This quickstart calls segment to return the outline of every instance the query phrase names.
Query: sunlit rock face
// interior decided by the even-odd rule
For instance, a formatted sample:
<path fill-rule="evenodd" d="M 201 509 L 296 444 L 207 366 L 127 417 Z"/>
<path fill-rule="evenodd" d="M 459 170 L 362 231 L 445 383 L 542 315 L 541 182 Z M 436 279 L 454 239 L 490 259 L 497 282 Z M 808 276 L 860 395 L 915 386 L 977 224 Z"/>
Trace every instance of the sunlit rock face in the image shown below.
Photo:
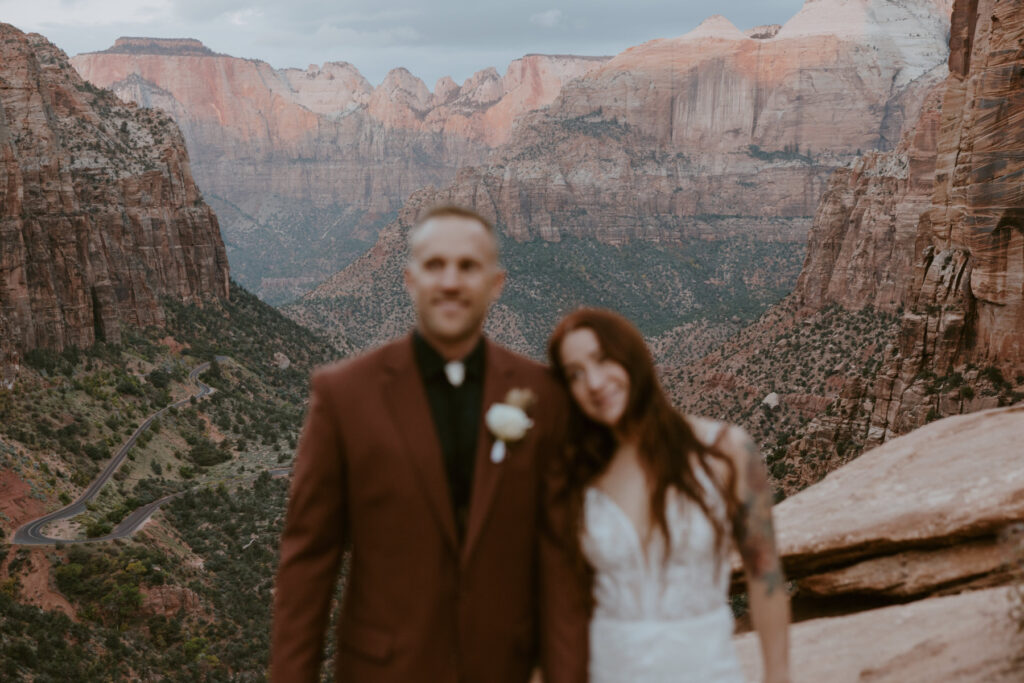
<path fill-rule="evenodd" d="M 827 26 L 786 37 L 786 27 L 762 27 L 743 33 L 722 17 L 712 17 L 686 35 L 633 47 L 562 86 L 559 96 L 547 107 L 522 114 L 514 121 L 508 141 L 494 150 L 485 163 L 460 169 L 453 182 L 419 191 L 405 204 L 404 218 L 390 224 L 367 255 L 327 281 L 290 310 L 300 319 L 328 330 L 360 328 L 371 344 L 407 323 L 410 315 L 398 282 L 374 277 L 384 263 L 397 272 L 404 243 L 401 234 L 420 207 L 449 202 L 473 207 L 495 223 L 504 235 L 520 242 L 588 240 L 619 246 L 639 241 L 681 243 L 691 240 L 733 242 L 742 239 L 802 245 L 831 174 L 867 151 L 893 148 L 907 126 L 916 121 L 930 87 L 945 75 L 947 15 L 933 3 L 921 1 L 890 11 L 883 18 L 903 17 L 903 28 L 914 25 L 914 40 L 889 41 L 871 3 L 862 3 L 864 31 L 851 33 L 848 26 Z M 361 320 L 341 298 L 395 303 L 374 320 Z M 766 264 L 753 258 L 743 266 L 753 282 L 766 282 Z M 480 88 L 493 81 L 494 74 L 480 78 Z"/>
<path fill-rule="evenodd" d="M 441 198 L 472 202 L 517 239 L 557 239 L 562 235 L 592 237 L 611 242 L 633 239 L 661 239 L 728 232 L 731 228 L 709 227 L 703 218 L 748 217 L 746 230 L 769 238 L 802 240 L 832 171 L 870 150 L 894 148 L 906 126 L 914 125 L 929 87 L 944 76 L 948 15 L 933 3 L 850 3 L 836 2 L 811 3 L 782 28 L 761 27 L 747 36 L 721 16 L 712 17 L 686 35 L 635 46 L 565 86 L 549 108 L 521 116 L 507 144 L 497 150 L 485 166 L 462 172 L 455 184 L 441 192 Z M 764 225 L 757 218 L 800 219 L 799 223 Z M 846 13 L 830 25 L 825 19 L 833 4 Z M 857 9 L 857 30 L 850 24 Z M 902 38 L 904 28 L 914 37 Z"/>
<path fill-rule="evenodd" d="M 460 86 L 449 78 L 441 79 L 433 91 L 405 68 L 396 68 L 375 88 L 349 63 L 331 63 L 300 69 L 275 69 L 265 62 L 215 54 L 195 41 L 120 38 L 110 50 L 75 56 L 73 63 L 86 80 L 114 90 L 121 98 L 168 111 L 180 125 L 192 155 L 197 179 L 221 217 L 236 276 L 243 284 L 271 300 L 292 298 L 361 254 L 414 190 L 448 182 L 460 166 L 481 163 L 492 146 L 505 142 L 517 114 L 551 103 L 563 83 L 604 62 L 604 58 L 532 55 L 513 61 L 502 77 L 493 68 L 480 71 Z"/>
<path fill-rule="evenodd" d="M 1024 186 L 1020 181 L 1024 148 L 1024 92 L 1020 76 L 1024 61 L 1019 47 L 1024 37 L 1024 15 L 1015 4 L 979 0 L 957 1 L 952 16 L 951 51 L 939 132 L 934 192 L 930 208 L 922 214 L 918 231 L 912 306 L 905 314 L 898 346 L 877 387 L 871 430 L 878 440 L 908 431 L 936 416 L 961 412 L 983 398 L 1004 402 L 1013 385 L 1022 390 L 1020 377 L 1024 371 Z M 996 386 L 998 395 L 985 397 L 929 391 L 932 376 L 982 378 Z"/>
<path fill-rule="evenodd" d="M 97 340 L 119 341 L 123 325 L 150 325 L 164 322 L 159 297 L 170 296 L 186 301 L 228 296 L 228 263 L 217 220 L 193 182 L 184 142 L 174 123 L 164 114 L 128 105 L 84 82 L 70 65 L 64 53 L 37 34 L 26 34 L 0 23 L 0 321 L 5 345 L 23 351 L 39 348 L 85 347 Z"/>
<path fill-rule="evenodd" d="M 850 167 L 839 169 L 832 175 L 829 185 L 818 206 L 808 240 L 807 256 L 793 295 L 801 310 L 812 311 L 834 302 L 853 312 L 867 306 L 893 313 L 908 303 L 914 285 L 916 244 L 920 215 L 931 206 L 934 183 L 938 135 L 944 86 L 945 68 L 937 69 L 920 79 L 922 87 L 932 84 L 916 125 L 909 130 L 894 150 L 867 154 Z"/>
<path fill-rule="evenodd" d="M 813 1 L 783 26 L 761 26 L 743 33 L 722 17 L 713 17 L 687 35 L 637 45 L 612 59 L 529 55 L 510 64 L 505 74 L 485 68 L 460 85 L 442 78 L 431 91 L 406 69 L 395 69 L 374 89 L 345 63 L 279 71 L 257 61 L 196 54 L 196 45 L 181 46 L 187 54 L 168 54 L 169 45 L 120 44 L 105 53 L 78 55 L 74 64 L 90 81 L 114 87 L 122 96 L 168 109 L 178 119 L 193 150 L 198 177 L 225 222 L 227 238 L 238 276 L 259 292 L 279 286 L 298 292 L 330 274 L 362 252 L 416 188 L 448 186 L 460 168 L 475 167 L 451 196 L 471 195 L 483 210 L 503 211 L 504 229 L 519 240 L 576 235 L 607 241 L 715 234 L 740 229 L 778 239 L 802 241 L 831 172 L 868 150 L 893 148 L 907 122 L 915 121 L 923 90 L 914 81 L 945 60 L 949 8 L 928 0 L 901 3 Z M 783 222 L 727 221 L 723 217 L 766 217 Z M 284 249 L 295 255 L 290 263 L 279 257 Z"/>

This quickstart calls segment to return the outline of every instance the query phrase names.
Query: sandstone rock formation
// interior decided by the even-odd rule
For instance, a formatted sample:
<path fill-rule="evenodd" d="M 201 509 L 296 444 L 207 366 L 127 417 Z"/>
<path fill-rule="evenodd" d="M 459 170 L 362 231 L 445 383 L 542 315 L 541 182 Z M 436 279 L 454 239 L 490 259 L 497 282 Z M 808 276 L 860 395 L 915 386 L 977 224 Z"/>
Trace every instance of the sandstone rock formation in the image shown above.
<path fill-rule="evenodd" d="M 72 63 L 88 81 L 114 90 L 124 99 L 168 111 L 180 125 L 191 152 L 196 175 L 222 219 L 234 270 L 241 283 L 273 301 L 294 297 L 349 262 L 364 249 L 414 190 L 448 182 L 462 165 L 481 163 L 491 147 L 505 141 L 518 113 L 551 103 L 563 83 L 604 62 L 604 58 L 532 55 L 513 61 L 501 78 L 493 68 L 480 71 L 460 86 L 448 79 L 440 80 L 433 93 L 406 69 L 396 68 L 374 89 L 350 63 L 330 63 L 305 69 L 275 69 L 263 62 L 214 54 L 196 41 L 121 39 L 108 51 L 77 55 Z"/>
<path fill-rule="evenodd" d="M 333 69 L 340 92 L 332 112 L 324 85 L 299 87 L 298 71 L 277 72 L 263 63 L 192 54 L 168 56 L 162 42 L 149 54 L 137 42 L 108 53 L 80 55 L 74 63 L 90 80 L 116 88 L 123 96 L 171 110 L 191 142 L 201 184 L 216 197 L 240 281 L 267 297 L 272 288 L 298 293 L 362 251 L 415 188 L 449 183 L 457 169 L 472 165 L 439 200 L 452 196 L 500 219 L 504 231 L 518 239 L 558 239 L 566 234 L 618 243 L 628 239 L 672 239 L 743 234 L 802 242 L 830 172 L 867 150 L 892 148 L 906 122 L 915 120 L 922 93 L 915 83 L 945 58 L 948 2 L 925 0 L 891 3 L 874 0 L 816 0 L 781 27 L 760 27 L 745 34 L 717 16 L 683 37 L 647 42 L 606 61 L 530 56 L 513 63 L 502 78 L 492 69 L 479 72 L 459 87 L 444 78 L 432 93 L 407 71 L 398 68 L 372 91 L 348 70 Z M 326 68 L 306 73 L 306 80 L 327 80 Z M 483 166 L 488 149 L 503 142 L 499 152 Z"/>
<path fill-rule="evenodd" d="M 815 683 L 821 681 L 836 683 L 933 683 L 1017 683 L 1022 668 L 1020 634 L 1008 611 L 1012 598 L 1007 588 L 996 588 L 953 596 L 941 597 L 844 616 L 802 622 L 790 627 L 792 683 Z M 749 633 L 734 638 L 748 681 L 762 680 L 759 647 L 755 633 Z"/>
<path fill-rule="evenodd" d="M 866 150 L 891 148 L 905 125 L 915 121 L 935 68 L 943 63 L 947 17 L 930 2 L 901 3 L 814 1 L 770 38 L 749 38 L 721 16 L 711 18 L 685 36 L 634 46 L 566 86 L 550 108 L 522 116 L 508 144 L 495 153 L 486 167 L 465 171 L 438 198 L 472 203 L 517 239 L 570 235 L 616 241 L 746 233 L 801 242 L 832 170 Z M 831 12 L 833 7 L 860 6 L 860 22 L 807 22 L 809 9 Z M 897 38 L 889 20 L 914 29 L 912 39 Z"/>
<path fill-rule="evenodd" d="M 118 342 L 122 325 L 160 324 L 164 317 L 158 301 L 163 295 L 193 302 L 207 296 L 228 296 L 228 264 L 216 217 L 204 202 L 193 180 L 183 139 L 167 115 L 121 103 L 112 93 L 97 90 L 80 78 L 61 51 L 37 34 L 25 35 L 10 25 L 0 24 L 0 315 L 17 350 L 87 346 L 100 339 Z"/>
<path fill-rule="evenodd" d="M 830 306 L 900 315 L 899 332 L 879 337 L 866 363 L 850 364 L 829 393 L 825 406 L 805 404 L 804 425 L 745 423 L 764 438 L 783 488 L 790 494 L 867 448 L 940 417 L 1011 404 L 1024 398 L 1024 363 L 1021 352 L 1024 329 L 1024 195 L 1017 180 L 1023 135 L 1018 73 L 1024 24 L 1011 6 L 959 3 L 955 6 L 948 78 L 929 89 L 937 70 L 913 86 L 928 93 L 918 121 L 894 151 L 868 154 L 850 168 L 836 171 L 817 211 L 808 242 L 807 257 L 793 296 L 781 307 L 708 358 L 702 371 L 687 370 L 677 393 L 685 404 L 685 397 L 722 397 L 735 402 L 735 386 L 762 393 L 773 385 L 751 383 L 743 365 L 769 351 L 781 336 L 801 336 L 806 348 L 805 326 L 820 327 L 821 312 Z M 795 404 L 794 397 L 784 397 L 783 406 Z"/>
<path fill-rule="evenodd" d="M 870 451 L 828 475 L 825 479 L 777 505 L 774 514 L 779 536 L 779 549 L 789 578 L 796 580 L 801 590 L 817 596 L 849 595 L 902 598 L 961 590 L 965 587 L 1003 583 L 1007 557 L 997 542 L 1002 531 L 1024 518 L 1024 470 L 1020 466 L 1020 438 L 1024 431 L 1024 404 L 947 418 L 928 425 Z"/>
<path fill-rule="evenodd" d="M 193 615 L 201 611 L 202 607 L 200 598 L 195 592 L 188 588 L 172 585 L 157 585 L 144 590 L 141 612 L 148 616 L 161 616 L 174 619 L 179 614 Z"/>
<path fill-rule="evenodd" d="M 591 240 L 617 246 L 639 241 L 683 245 L 716 240 L 737 245 L 741 238 L 774 243 L 803 244 L 814 209 L 832 171 L 867 149 L 891 148 L 906 122 L 914 122 L 930 86 L 942 77 L 946 18 L 939 5 L 925 0 L 896 4 L 859 1 L 859 32 L 848 25 L 807 22 L 822 12 L 800 13 L 778 31 L 760 31 L 750 38 L 721 17 L 713 17 L 682 38 L 652 41 L 630 49 L 565 85 L 549 108 L 520 115 L 508 142 L 494 151 L 485 165 L 461 169 L 454 182 L 440 189 L 426 189 L 410 198 L 407 208 L 449 202 L 473 206 L 516 242 Z M 373 279 L 391 248 L 399 248 L 408 216 L 385 230 L 374 250 L 289 309 L 298 319 L 330 329 L 349 326 L 378 332 L 377 342 L 410 316 L 397 279 L 389 284 Z M 737 266 L 756 275 L 745 286 L 762 288 L 777 276 L 789 287 L 791 271 L 766 269 L 752 256 Z M 350 298 L 368 296 L 374 286 L 373 301 L 391 301 L 403 311 L 385 310 L 385 322 L 367 317 Z M 915 30 L 907 39 L 884 23 L 890 19 Z M 849 10 L 846 0 L 822 0 L 826 15 L 832 4 Z M 697 297 L 691 288 L 681 296 Z"/>
<path fill-rule="evenodd" d="M 808 240 L 807 257 L 793 294 L 794 299 L 803 310 L 817 310 L 829 303 L 836 303 L 849 310 L 858 310 L 868 305 L 891 313 L 907 304 L 913 283 L 917 229 L 920 215 L 930 204 L 934 181 L 937 142 L 945 68 L 937 69 L 921 80 L 932 83 L 918 122 L 892 151 L 868 153 L 851 167 L 839 169 L 834 173 L 818 207 Z"/>
<path fill-rule="evenodd" d="M 791 627 L 793 681 L 1018 681 L 1024 656 L 1019 614 L 1011 611 L 1021 596 L 1024 549 L 1024 471 L 1020 466 L 1020 438 L 1024 431 L 1024 404 L 944 419 L 884 444 L 828 475 L 824 480 L 775 506 L 774 514 L 779 546 L 788 577 L 796 580 L 795 615 L 836 612 L 839 616 L 802 621 Z M 760 655 L 755 634 L 749 632 L 734 639 L 750 680 L 760 680 Z M 870 609 L 871 605 L 911 600 L 910 604 Z"/>
<path fill-rule="evenodd" d="M 875 392 L 877 401 L 871 418 L 873 435 L 878 440 L 904 433 L 934 417 L 963 411 L 974 396 L 953 385 L 952 391 L 930 391 L 934 378 L 988 377 L 1003 401 L 1014 384 L 1019 395 L 1024 389 L 1024 192 L 1019 178 L 1024 150 L 1024 99 L 1020 75 L 1024 59 L 1019 46 L 1024 38 L 1024 15 L 1017 4 L 985 0 L 958 0 L 954 6 L 949 64 L 939 135 L 935 188 L 930 210 L 922 215 L 917 237 L 912 307 L 905 313 L 897 351 L 888 361 Z"/>

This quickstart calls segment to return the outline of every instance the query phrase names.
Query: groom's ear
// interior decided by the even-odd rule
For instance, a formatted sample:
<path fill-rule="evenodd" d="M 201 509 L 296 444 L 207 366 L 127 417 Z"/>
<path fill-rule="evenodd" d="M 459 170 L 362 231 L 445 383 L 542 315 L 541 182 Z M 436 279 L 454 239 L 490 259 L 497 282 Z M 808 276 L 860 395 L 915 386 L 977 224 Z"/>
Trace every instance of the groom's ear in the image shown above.
<path fill-rule="evenodd" d="M 492 303 L 499 299 L 505 285 L 507 276 L 507 271 L 499 266 L 494 276 L 494 280 L 492 286 L 491 299 Z"/>
<path fill-rule="evenodd" d="M 412 294 L 412 274 L 410 268 L 407 263 L 403 269 L 403 284 L 406 291 L 411 297 Z"/>

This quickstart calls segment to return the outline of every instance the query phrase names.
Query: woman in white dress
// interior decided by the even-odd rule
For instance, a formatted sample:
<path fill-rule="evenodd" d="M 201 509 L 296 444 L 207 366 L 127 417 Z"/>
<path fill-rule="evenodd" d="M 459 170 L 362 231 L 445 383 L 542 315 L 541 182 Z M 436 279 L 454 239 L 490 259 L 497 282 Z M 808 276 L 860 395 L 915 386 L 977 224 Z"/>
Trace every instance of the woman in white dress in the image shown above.
<path fill-rule="evenodd" d="M 760 638 L 765 683 L 787 683 L 789 603 L 776 550 L 771 515 L 772 495 L 759 450 L 740 427 L 679 415 L 658 384 L 652 360 L 640 333 L 623 317 L 605 310 L 581 309 L 563 319 L 549 341 L 550 361 L 572 397 L 566 454 L 559 461 L 557 484 L 549 500 L 565 514 L 551 514 L 555 528 L 550 537 L 563 539 L 564 566 L 576 569 L 557 578 L 547 561 L 550 610 L 569 603 L 574 590 L 588 603 L 582 613 L 589 643 L 586 667 L 590 683 L 745 683 L 732 642 L 733 622 L 727 595 L 730 575 L 729 550 L 735 546 L 743 560 L 752 622 Z M 570 649 L 547 643 L 545 648 L 564 658 Z"/>

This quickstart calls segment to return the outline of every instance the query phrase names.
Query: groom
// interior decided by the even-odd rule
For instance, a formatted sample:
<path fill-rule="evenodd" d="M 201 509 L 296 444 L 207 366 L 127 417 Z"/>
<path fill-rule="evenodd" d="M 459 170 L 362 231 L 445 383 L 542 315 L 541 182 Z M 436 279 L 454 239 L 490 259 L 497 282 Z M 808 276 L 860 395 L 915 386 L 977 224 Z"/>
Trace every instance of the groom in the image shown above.
<path fill-rule="evenodd" d="M 488 308 L 499 296 L 505 279 L 492 226 L 475 212 L 448 206 L 428 211 L 408 233 L 409 259 L 403 276 L 417 315 L 413 333 L 376 350 L 317 371 L 312 377 L 310 403 L 295 463 L 275 591 L 271 675 L 275 683 L 318 681 L 324 636 L 343 551 L 351 548 L 351 566 L 337 626 L 336 682 L 527 683 L 538 657 L 538 556 L 542 469 L 557 447 L 563 396 L 546 369 L 483 338 L 482 331 Z M 511 396 L 530 394 L 536 399 L 527 411 L 533 423 L 524 433 L 506 433 L 499 423 L 500 444 L 483 419 L 490 407 L 504 402 Z M 574 659 L 580 657 L 579 627 L 564 627 L 551 649 L 570 648 Z M 568 679 L 556 666 L 545 666 L 545 680 Z"/>

